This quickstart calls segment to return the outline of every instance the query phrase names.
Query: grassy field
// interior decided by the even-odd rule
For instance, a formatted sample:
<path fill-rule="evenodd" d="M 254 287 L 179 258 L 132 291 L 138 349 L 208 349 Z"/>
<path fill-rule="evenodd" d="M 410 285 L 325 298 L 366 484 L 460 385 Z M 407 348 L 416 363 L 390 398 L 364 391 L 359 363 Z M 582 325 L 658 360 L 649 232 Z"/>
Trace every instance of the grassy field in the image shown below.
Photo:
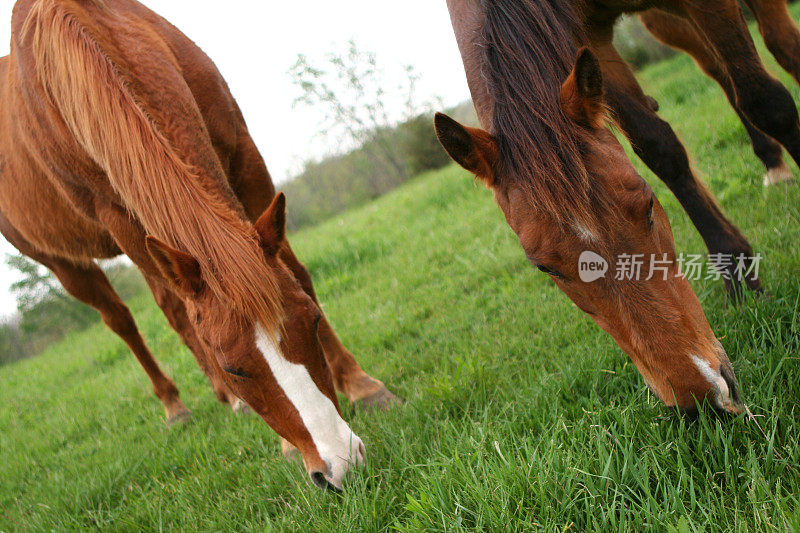
<path fill-rule="evenodd" d="M 357 473 L 344 496 L 323 493 L 310 485 L 300 468 L 281 459 L 277 436 L 258 418 L 236 416 L 216 402 L 204 376 L 147 295 L 130 303 L 150 348 L 177 383 L 195 418 L 187 426 L 168 430 L 144 373 L 119 339 L 100 326 L 72 335 L 35 358 L 0 368 L 0 531 L 87 529 L 285 530 L 314 531 L 610 530 L 800 530 L 800 185 L 764 190 L 760 183 L 762 170 L 739 123 L 715 84 L 702 76 L 688 58 L 680 57 L 647 69 L 641 79 L 688 146 L 698 168 L 726 210 L 764 256 L 762 277 L 769 295 L 736 308 L 726 303 L 721 282 L 694 283 L 712 326 L 730 354 L 746 400 L 764 432 L 743 416 L 723 425 L 704 415 L 693 425 L 662 408 L 617 345 L 564 297 L 547 277 L 532 269 L 488 193 L 455 166 L 422 177 L 368 206 L 292 236 L 295 247 L 312 272 L 327 315 L 366 369 L 408 401 L 388 413 L 362 414 L 345 405 L 345 415 L 368 448 L 368 465 Z M 673 222 L 678 252 L 704 253 L 702 242 L 670 193 L 637 160 L 637 166 L 655 189 Z M 781 75 L 799 102 L 798 87 Z"/>

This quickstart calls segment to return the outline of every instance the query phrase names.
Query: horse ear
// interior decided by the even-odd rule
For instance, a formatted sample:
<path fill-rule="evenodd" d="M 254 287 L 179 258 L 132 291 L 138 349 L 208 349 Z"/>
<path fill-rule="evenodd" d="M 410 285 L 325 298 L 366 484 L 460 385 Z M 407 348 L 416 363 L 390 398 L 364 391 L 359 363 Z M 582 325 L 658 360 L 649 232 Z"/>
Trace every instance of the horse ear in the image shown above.
<path fill-rule="evenodd" d="M 190 255 L 173 248 L 149 234 L 146 238 L 146 248 L 164 277 L 184 296 L 191 297 L 196 297 L 202 292 L 205 286 L 200 266 L 197 260 Z"/>
<path fill-rule="evenodd" d="M 584 47 L 580 50 L 573 70 L 562 86 L 560 94 L 561 103 L 567 115 L 580 124 L 595 128 L 603 127 L 605 116 L 605 109 L 603 95 L 603 80 L 601 68 L 599 62 L 595 56 L 588 48 Z"/>
<path fill-rule="evenodd" d="M 495 183 L 495 177 L 494 168 L 498 158 L 498 151 L 497 144 L 493 136 L 484 130 L 465 126 L 443 113 L 436 113 L 434 121 L 436 132 L 438 139 L 450 157 L 464 168 L 474 174 L 490 187 Z"/>
<path fill-rule="evenodd" d="M 271 254 L 276 255 L 285 238 L 286 216 L 286 204 L 285 195 L 280 191 L 275 197 L 268 208 L 259 218 L 255 224 L 255 228 L 259 235 L 263 247 Z"/>

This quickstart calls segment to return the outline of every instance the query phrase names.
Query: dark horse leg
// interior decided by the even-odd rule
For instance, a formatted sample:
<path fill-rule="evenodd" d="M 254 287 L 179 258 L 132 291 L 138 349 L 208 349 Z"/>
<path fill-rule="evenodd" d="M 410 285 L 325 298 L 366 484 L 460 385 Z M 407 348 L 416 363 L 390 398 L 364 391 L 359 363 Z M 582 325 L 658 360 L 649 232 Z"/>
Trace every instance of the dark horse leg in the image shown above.
<path fill-rule="evenodd" d="M 246 404 L 233 393 L 225 382 L 215 357 L 209 355 L 197 336 L 196 332 L 187 315 L 184 302 L 170 290 L 166 288 L 158 281 L 150 277 L 145 277 L 157 303 L 173 329 L 177 332 L 194 357 L 199 365 L 210 381 L 215 394 L 220 402 L 229 404 L 235 412 L 246 411 Z"/>
<path fill-rule="evenodd" d="M 766 71 L 757 54 L 755 46 L 746 26 L 740 7 L 736 0 L 720 0 L 713 2 L 702 2 L 691 0 L 684 0 L 681 5 L 688 19 L 692 21 L 698 33 L 704 37 L 710 48 L 720 59 L 729 75 L 735 92 L 737 106 L 756 127 L 782 144 L 793 159 L 800 165 L 800 122 L 797 110 L 790 94 L 781 84 Z"/>
<path fill-rule="evenodd" d="M 796 24 L 789 14 L 786 0 L 745 0 L 758 21 L 759 30 L 764 39 L 766 45 L 781 67 L 794 77 L 798 84 L 800 84 L 800 32 Z"/>
<path fill-rule="evenodd" d="M 660 10 L 652 9 L 640 15 L 642 21 L 650 32 L 658 39 L 668 45 L 681 50 L 691 55 L 702 70 L 719 84 L 745 127 L 750 138 L 755 153 L 766 167 L 767 173 L 764 177 L 764 185 L 770 185 L 792 179 L 792 174 L 782 157 L 782 146 L 756 128 L 737 106 L 735 92 L 729 76 L 723 66 L 709 49 L 705 42 L 697 33 L 692 24 L 682 18 Z"/>
<path fill-rule="evenodd" d="M 351 352 L 344 347 L 323 313 L 319 326 L 319 338 L 327 362 L 331 371 L 336 390 L 342 393 L 352 402 L 357 402 L 364 407 L 385 408 L 400 402 L 398 398 L 389 391 L 382 382 L 370 376 L 362 369 Z M 249 218 L 254 221 L 266 208 L 274 196 L 274 188 L 265 164 L 247 131 L 242 127 L 239 133 L 238 145 L 235 156 L 231 160 L 231 181 L 235 192 L 244 206 Z M 287 241 L 281 249 L 280 257 L 293 273 L 307 294 L 318 304 L 310 273 L 297 258 Z"/>
<path fill-rule="evenodd" d="M 188 419 L 191 413 L 179 398 L 179 392 L 173 381 L 165 376 L 141 337 L 131 313 L 116 293 L 101 269 L 91 262 L 79 265 L 63 259 L 49 256 L 38 252 L 31 246 L 0 217 L 0 228 L 5 236 L 20 252 L 42 264 L 52 271 L 67 292 L 80 301 L 96 309 L 107 326 L 124 340 L 147 374 L 151 381 L 155 394 L 161 401 L 164 406 L 168 425 Z"/>
<path fill-rule="evenodd" d="M 617 53 L 609 39 L 600 41 L 595 50 L 603 70 L 607 101 L 615 115 L 618 122 L 629 138 L 636 153 L 642 160 L 673 192 L 687 213 L 703 239 L 711 254 L 719 253 L 737 257 L 741 254 L 747 257 L 753 256 L 751 246 L 736 226 L 727 219 L 709 191 L 693 172 L 685 149 L 668 123 L 658 117 L 649 99 L 643 92 L 629 67 Z M 760 290 L 758 279 L 737 280 L 732 266 L 724 271 L 726 288 L 734 297 L 740 293 L 742 280 L 750 289 Z"/>

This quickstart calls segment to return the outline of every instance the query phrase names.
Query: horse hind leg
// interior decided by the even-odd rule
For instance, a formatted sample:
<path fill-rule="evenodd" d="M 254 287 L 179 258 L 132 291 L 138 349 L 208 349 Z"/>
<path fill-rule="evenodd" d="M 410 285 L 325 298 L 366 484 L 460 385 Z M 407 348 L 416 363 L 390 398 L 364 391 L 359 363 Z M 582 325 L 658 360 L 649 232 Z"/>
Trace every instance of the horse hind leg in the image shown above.
<path fill-rule="evenodd" d="M 792 75 L 796 82 L 800 85 L 800 31 L 789 13 L 786 0 L 745 0 L 758 21 L 758 27 L 767 47 L 782 68 Z"/>
<path fill-rule="evenodd" d="M 750 139 L 754 152 L 767 169 L 763 179 L 764 187 L 793 179 L 792 172 L 783 160 L 783 150 L 779 143 L 765 134 L 753 125 L 736 103 L 736 94 L 730 78 L 726 71 L 691 24 L 687 20 L 663 11 L 652 9 L 639 16 L 650 33 L 660 41 L 669 46 L 688 53 L 695 61 L 703 72 L 718 83 L 743 124 Z"/>
<path fill-rule="evenodd" d="M 781 165 L 777 167 L 769 168 L 763 178 L 762 182 L 764 187 L 768 187 L 788 182 L 790 183 L 795 181 L 794 175 L 788 165 L 783 161 L 781 161 Z"/>
<path fill-rule="evenodd" d="M 800 117 L 791 95 L 781 83 L 767 72 L 757 54 L 753 41 L 744 21 L 740 6 L 736 0 L 718 0 L 711 9 L 705 3 L 683 0 L 682 5 L 687 16 L 712 50 L 720 59 L 730 77 L 735 92 L 737 105 L 754 126 L 780 143 L 795 161 L 800 165 Z"/>
<path fill-rule="evenodd" d="M 143 368 L 150 379 L 155 393 L 164 406 L 168 425 L 187 420 L 191 414 L 179 397 L 179 392 L 173 381 L 164 375 L 139 333 L 131 313 L 116 293 L 102 270 L 93 263 L 78 265 L 63 259 L 51 257 L 38 251 L 14 228 L 0 212 L 0 233 L 20 252 L 50 269 L 68 293 L 80 301 L 96 309 L 107 326 L 124 340 Z"/>

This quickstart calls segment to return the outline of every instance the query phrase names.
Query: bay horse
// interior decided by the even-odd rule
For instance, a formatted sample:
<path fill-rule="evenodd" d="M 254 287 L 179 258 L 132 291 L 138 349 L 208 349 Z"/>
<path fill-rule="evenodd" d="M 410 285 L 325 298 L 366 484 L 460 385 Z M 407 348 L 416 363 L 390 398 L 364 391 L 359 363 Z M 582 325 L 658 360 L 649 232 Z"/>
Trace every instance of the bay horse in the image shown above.
<path fill-rule="evenodd" d="M 0 60 L 0 231 L 20 252 L 49 268 L 70 294 L 99 311 L 103 321 L 125 341 L 146 372 L 171 424 L 190 416 L 173 381 L 165 376 L 141 337 L 132 316 L 93 260 L 126 254 L 142 272 L 164 314 L 208 376 L 218 398 L 238 409 L 246 404 L 282 437 L 284 450 L 298 449 L 313 483 L 323 488 L 341 489 L 346 472 L 365 459 L 365 445 L 342 418 L 335 390 L 365 404 L 385 406 L 398 401 L 381 382 L 367 375 L 340 342 L 319 307 L 309 273 L 295 256 L 285 236 L 285 197 L 276 193 L 268 172 L 248 132 L 243 116 L 215 65 L 194 43 L 163 19 L 134 0 L 19 0 L 13 10 L 11 54 Z"/>
<path fill-rule="evenodd" d="M 780 144 L 753 125 L 739 106 L 735 87 L 724 63 L 708 44 L 704 37 L 689 20 L 663 9 L 655 8 L 644 12 L 639 15 L 646 28 L 660 41 L 672 47 L 688 53 L 702 70 L 707 75 L 718 83 L 745 127 L 755 153 L 765 166 L 766 172 L 763 178 L 764 187 L 792 180 L 793 174 L 783 159 L 783 150 Z M 800 84 L 800 31 L 788 12 L 786 0 L 745 0 L 758 22 L 758 27 L 766 45 L 781 67 L 785 70 Z"/>
<path fill-rule="evenodd" d="M 535 0 L 447 0 L 449 12 L 481 128 L 467 127 L 440 113 L 435 118 L 436 135 L 451 157 L 489 187 L 532 265 L 546 273 L 569 298 L 611 336 L 634 363 L 647 384 L 665 404 L 690 412 L 706 399 L 715 409 L 735 413 L 743 411 L 738 384 L 725 350 L 712 331 L 697 298 L 679 268 L 668 218 L 647 183 L 638 175 L 607 123 L 608 110 L 630 139 L 640 157 L 670 186 L 713 251 L 745 259 L 753 254 L 745 238 L 725 217 L 709 192 L 690 169 L 687 154 L 668 125 L 656 115 L 627 65 L 618 56 L 611 43 L 614 21 L 624 12 L 664 6 L 691 20 L 727 62 L 740 107 L 755 126 L 783 143 L 793 156 L 800 156 L 800 126 L 791 96 L 760 65 L 735 0 L 714 2 L 633 0 L 547 2 Z M 636 256 L 660 259 L 661 274 L 636 276 L 613 276 L 614 265 Z M 611 273 L 588 279 L 581 275 L 585 254 L 604 263 Z M 730 273 L 730 284 L 759 285 L 743 268 Z"/>

